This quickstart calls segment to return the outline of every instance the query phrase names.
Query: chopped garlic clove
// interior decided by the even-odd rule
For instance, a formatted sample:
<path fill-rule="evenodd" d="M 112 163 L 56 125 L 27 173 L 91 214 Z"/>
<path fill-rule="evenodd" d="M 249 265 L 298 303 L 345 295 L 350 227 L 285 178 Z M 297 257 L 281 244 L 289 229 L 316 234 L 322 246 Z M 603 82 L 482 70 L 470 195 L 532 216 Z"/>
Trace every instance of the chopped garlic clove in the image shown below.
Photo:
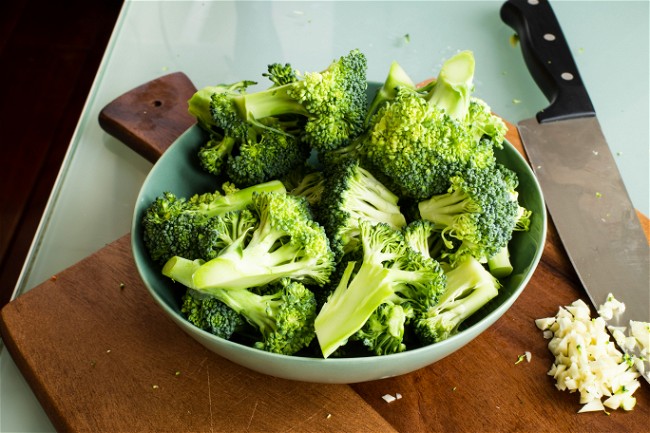
<path fill-rule="evenodd" d="M 580 413 L 587 412 L 600 411 L 604 411 L 605 409 L 604 405 L 603 404 L 600 399 L 595 399 L 583 405 L 581 409 L 577 412 Z"/>

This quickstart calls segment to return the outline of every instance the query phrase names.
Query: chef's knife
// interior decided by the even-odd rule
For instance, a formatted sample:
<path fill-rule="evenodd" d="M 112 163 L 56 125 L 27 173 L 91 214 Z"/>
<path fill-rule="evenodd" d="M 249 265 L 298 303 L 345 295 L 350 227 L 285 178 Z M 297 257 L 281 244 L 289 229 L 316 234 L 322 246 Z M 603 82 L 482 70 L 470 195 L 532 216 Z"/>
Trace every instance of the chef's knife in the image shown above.
<path fill-rule="evenodd" d="M 542 188 L 549 213 L 576 272 L 593 304 L 597 307 L 603 304 L 610 292 L 626 306 L 625 313 L 609 321 L 608 325 L 629 327 L 629 320 L 650 322 L 650 252 L 647 241 L 608 145 L 597 120 L 595 111 L 554 12 L 547 0 L 509 0 L 501 7 L 501 19 L 517 32 L 525 61 L 532 76 L 550 102 L 548 107 L 537 113 L 536 117 L 522 121 L 517 125 L 525 151 Z M 644 376 L 650 381 L 649 363 L 646 359 Z"/>

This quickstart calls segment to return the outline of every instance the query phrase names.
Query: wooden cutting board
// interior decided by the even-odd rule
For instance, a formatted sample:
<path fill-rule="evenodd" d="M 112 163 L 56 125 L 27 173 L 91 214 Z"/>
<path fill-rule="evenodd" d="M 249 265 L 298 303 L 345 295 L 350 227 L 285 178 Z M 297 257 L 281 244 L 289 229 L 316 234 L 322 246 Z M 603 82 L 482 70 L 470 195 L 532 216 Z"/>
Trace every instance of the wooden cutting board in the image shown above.
<path fill-rule="evenodd" d="M 576 414 L 580 407 L 577 395 L 556 390 L 552 379 L 546 375 L 553 359 L 539 330 L 534 326 L 534 319 L 554 315 L 559 307 L 580 298 L 587 300 L 551 225 L 543 256 L 537 271 L 516 303 L 498 322 L 463 349 L 424 369 L 399 377 L 351 385 L 326 385 L 288 381 L 258 374 L 212 354 L 185 334 L 159 311 L 140 280 L 131 255 L 129 234 L 119 239 L 7 304 L 0 313 L 0 332 L 8 350 L 58 431 L 205 431 L 424 432 L 447 431 L 602 431 L 649 432 L 650 388 L 645 381 L 635 395 L 639 401 L 633 412 Z M 187 77 L 179 72 L 145 84 L 110 103 L 100 114 L 101 127 L 153 162 L 194 120 L 186 112 L 186 101 L 196 89 Z M 521 145 L 515 127 L 511 125 L 508 138 L 521 152 Z M 382 395 L 400 393 L 403 398 L 387 404 Z M 531 362 L 514 363 L 526 350 L 532 353 Z M 649 220 L 640 214 L 647 234 Z"/>

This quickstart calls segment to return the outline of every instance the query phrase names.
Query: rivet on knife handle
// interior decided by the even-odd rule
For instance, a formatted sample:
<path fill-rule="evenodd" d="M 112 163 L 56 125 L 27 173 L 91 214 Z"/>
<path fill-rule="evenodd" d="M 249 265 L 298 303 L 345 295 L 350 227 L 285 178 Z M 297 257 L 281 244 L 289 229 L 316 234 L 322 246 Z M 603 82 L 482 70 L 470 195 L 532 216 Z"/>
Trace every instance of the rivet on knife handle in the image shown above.
<path fill-rule="evenodd" d="M 542 123 L 573 118 L 590 117 L 596 114 L 555 14 L 547 0 L 508 0 L 500 10 L 502 20 L 517 32 L 525 61 L 531 74 L 540 88 L 552 104 L 537 114 L 537 120 Z"/>

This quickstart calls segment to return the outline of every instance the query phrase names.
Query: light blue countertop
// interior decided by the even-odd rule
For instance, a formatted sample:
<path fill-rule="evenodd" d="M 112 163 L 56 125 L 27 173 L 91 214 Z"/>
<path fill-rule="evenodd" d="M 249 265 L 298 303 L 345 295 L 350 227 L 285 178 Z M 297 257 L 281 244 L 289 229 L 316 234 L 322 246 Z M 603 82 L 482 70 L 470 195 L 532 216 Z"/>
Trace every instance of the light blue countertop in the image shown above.
<path fill-rule="evenodd" d="M 129 1 L 124 6 L 86 104 L 17 287 L 16 297 L 128 232 L 137 193 L 152 165 L 103 131 L 96 120 L 100 110 L 115 97 L 147 81 L 174 71 L 184 71 L 197 87 L 243 79 L 258 79 L 270 62 L 290 62 L 299 70 L 317 70 L 356 47 L 368 57 L 368 79 L 383 82 L 391 61 L 397 60 L 417 82 L 435 75 L 443 61 L 459 50 L 471 49 L 476 56 L 475 95 L 485 100 L 497 114 L 514 123 L 534 115 L 549 104 L 525 68 L 520 48 L 509 41 L 514 32 L 499 19 L 500 1 L 345 1 L 333 2 Z M 552 2 L 635 207 L 649 214 L 649 25 L 649 1 L 562 1 Z M 0 354 L 0 432 L 53 431 L 53 427 L 5 348 Z"/>

